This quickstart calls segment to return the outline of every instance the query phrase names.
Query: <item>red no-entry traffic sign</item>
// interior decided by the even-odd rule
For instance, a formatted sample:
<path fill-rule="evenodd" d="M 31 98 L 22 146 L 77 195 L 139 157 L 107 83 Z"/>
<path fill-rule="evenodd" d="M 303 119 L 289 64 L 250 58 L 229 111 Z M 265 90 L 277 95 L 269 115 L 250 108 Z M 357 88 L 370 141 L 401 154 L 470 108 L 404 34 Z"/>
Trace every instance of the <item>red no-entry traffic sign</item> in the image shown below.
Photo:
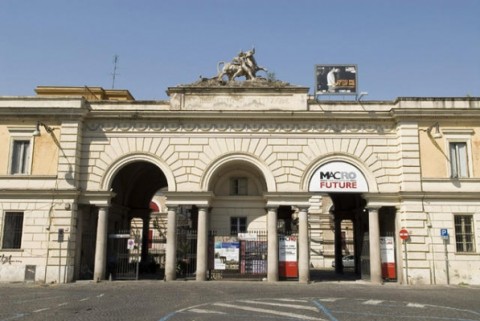
<path fill-rule="evenodd" d="M 403 228 L 403 230 L 402 228 L 399 232 L 399 235 L 402 240 L 407 240 L 409 238 L 409 234 L 407 230 Z"/>

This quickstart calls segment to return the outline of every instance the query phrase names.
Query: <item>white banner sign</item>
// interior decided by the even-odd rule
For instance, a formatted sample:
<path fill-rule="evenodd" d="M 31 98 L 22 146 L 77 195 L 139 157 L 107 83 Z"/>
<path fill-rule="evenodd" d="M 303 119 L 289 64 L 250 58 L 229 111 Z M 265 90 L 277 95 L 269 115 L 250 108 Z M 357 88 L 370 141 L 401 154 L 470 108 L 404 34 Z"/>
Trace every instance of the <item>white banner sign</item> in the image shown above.
<path fill-rule="evenodd" d="M 369 192 L 368 184 L 362 172 L 352 165 L 346 162 L 334 161 L 325 164 L 319 167 L 314 173 L 310 181 L 309 188 L 309 192 Z"/>

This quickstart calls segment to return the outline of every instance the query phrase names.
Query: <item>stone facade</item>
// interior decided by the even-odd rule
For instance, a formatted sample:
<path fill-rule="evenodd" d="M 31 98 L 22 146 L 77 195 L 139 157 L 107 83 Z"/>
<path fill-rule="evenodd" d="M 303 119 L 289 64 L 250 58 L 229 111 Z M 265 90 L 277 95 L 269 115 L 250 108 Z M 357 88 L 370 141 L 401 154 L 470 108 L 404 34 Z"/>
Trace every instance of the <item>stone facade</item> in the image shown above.
<path fill-rule="evenodd" d="M 0 159 L 0 241 L 11 237 L 5 231 L 9 213 L 23 213 L 21 247 L 2 246 L 1 250 L 0 281 L 21 281 L 32 278 L 28 269 L 35 268 L 33 280 L 39 282 L 70 282 L 80 278 L 86 265 L 94 279 L 106 279 L 108 235 L 127 227 L 132 218 L 150 218 L 149 204 L 154 195 L 161 204 L 160 215 L 168 222 L 165 271 L 166 280 L 175 279 L 176 233 L 180 208 L 194 209 L 198 240 L 196 252 L 197 280 L 204 280 L 207 267 L 207 230 L 230 230 L 232 218 L 246 218 L 247 231 L 268 230 L 268 281 L 278 281 L 278 245 L 275 240 L 278 220 L 286 219 L 299 239 L 298 279 L 302 282 L 309 280 L 309 268 L 326 268 L 346 254 L 355 253 L 358 267 L 368 261 L 368 266 L 362 270 L 376 283 L 382 279 L 378 236 L 391 236 L 395 241 L 396 281 L 411 284 L 480 283 L 480 136 L 478 123 L 480 98 L 400 98 L 393 101 L 321 101 L 309 96 L 308 89 L 283 83 L 227 86 L 200 83 L 169 88 L 170 101 L 135 101 L 128 91 L 103 91 L 99 88 L 39 87 L 37 97 L 4 97 L 0 99 L 0 146 L 5 150 Z M 368 192 L 356 193 L 313 192 L 308 187 L 318 167 L 330 162 L 345 162 L 358 169 L 368 183 Z M 12 173 L 13 141 L 17 136 L 30 143 L 29 166 L 25 173 Z M 450 149 L 457 143 L 466 150 L 467 177 L 452 177 Z M 467 237 L 474 237 L 470 245 L 457 245 L 461 227 L 455 225 L 457 217 L 467 216 Z M 405 248 L 397 233 L 403 227 L 411 234 Z M 446 227 L 451 237 L 446 245 L 439 234 Z M 361 258 L 362 244 L 371 250 L 367 259 Z M 65 234 L 63 243 L 57 240 L 60 228 Z M 342 246 L 340 231 L 349 241 Z M 238 185 L 238 193 L 232 193 L 232 182 Z M 37 125 L 41 136 L 32 137 Z M 367 244 L 362 236 L 367 234 L 370 240 Z M 445 262 L 446 251 L 448 256 L 448 271 Z"/>

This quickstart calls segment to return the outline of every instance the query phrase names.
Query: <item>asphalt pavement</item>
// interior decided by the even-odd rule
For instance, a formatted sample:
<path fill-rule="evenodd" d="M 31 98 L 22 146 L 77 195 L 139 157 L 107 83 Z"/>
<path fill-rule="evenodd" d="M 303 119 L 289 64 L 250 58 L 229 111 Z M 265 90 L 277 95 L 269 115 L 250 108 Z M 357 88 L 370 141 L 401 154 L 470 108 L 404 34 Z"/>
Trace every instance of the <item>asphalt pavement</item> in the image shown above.
<path fill-rule="evenodd" d="M 365 320 L 420 320 L 424 321 L 437 320 L 480 320 L 480 286 L 457 285 L 443 286 L 409 286 L 390 283 L 375 286 L 367 281 L 342 279 L 300 284 L 294 281 L 284 281 L 272 283 L 257 281 L 211 281 L 201 282 L 180 280 L 169 282 L 158 280 L 126 281 L 108 281 L 97 283 L 86 281 L 68 284 L 55 284 L 47 285 L 27 283 L 0 284 L 0 321 L 16 320 L 137 320 L 167 321 L 232 320 L 322 320 L 336 321 Z"/>

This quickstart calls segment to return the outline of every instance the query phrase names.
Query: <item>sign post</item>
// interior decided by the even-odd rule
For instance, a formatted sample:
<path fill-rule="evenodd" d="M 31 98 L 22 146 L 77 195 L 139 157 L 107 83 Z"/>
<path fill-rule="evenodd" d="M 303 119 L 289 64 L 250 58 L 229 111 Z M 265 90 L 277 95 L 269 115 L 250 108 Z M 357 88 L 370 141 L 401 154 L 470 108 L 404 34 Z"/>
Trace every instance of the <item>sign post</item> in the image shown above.
<path fill-rule="evenodd" d="M 404 228 L 403 228 L 399 231 L 399 235 L 402 240 L 403 240 L 405 257 L 406 278 L 406 282 L 407 286 L 409 284 L 408 273 L 408 268 L 407 241 L 409 239 L 409 235 L 408 231 Z"/>
<path fill-rule="evenodd" d="M 440 230 L 440 234 L 443 240 L 444 246 L 445 258 L 445 262 L 446 266 L 445 266 L 447 285 L 451 284 L 450 283 L 449 276 L 449 269 L 448 254 L 448 250 L 447 246 L 449 241 L 449 236 L 448 229 L 443 228 Z"/>
<path fill-rule="evenodd" d="M 64 230 L 63 228 L 59 228 L 58 230 L 58 234 L 59 252 L 59 257 L 58 276 L 59 281 L 58 279 L 59 285 L 61 282 L 61 263 L 62 245 L 61 247 L 63 240 L 64 242 Z"/>

